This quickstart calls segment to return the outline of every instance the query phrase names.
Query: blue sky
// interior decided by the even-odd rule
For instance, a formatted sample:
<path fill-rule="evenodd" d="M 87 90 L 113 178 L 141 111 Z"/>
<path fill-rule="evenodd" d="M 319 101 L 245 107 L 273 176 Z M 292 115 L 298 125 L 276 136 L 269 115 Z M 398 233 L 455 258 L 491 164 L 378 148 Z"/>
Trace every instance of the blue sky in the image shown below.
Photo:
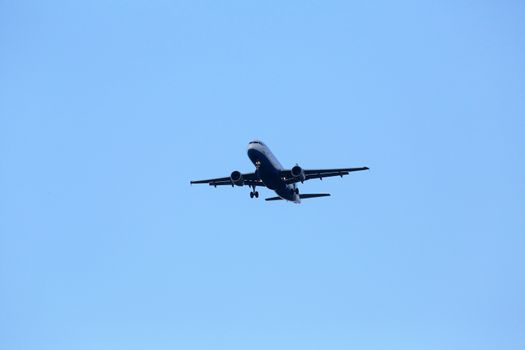
<path fill-rule="evenodd" d="M 344 1 L 88 1 L 0 1 L 0 349 L 439 349 L 525 349 L 525 157 L 525 38 L 524 5 L 518 1 L 410 1 L 357 3 Z M 333 197 L 307 201 L 300 205 L 250 200 L 248 188 L 213 188 L 189 185 L 189 180 L 227 175 L 234 170 L 253 170 L 245 152 L 250 139 L 263 139 L 286 167 L 298 163 L 306 168 L 367 165 L 372 171 L 303 184 L 301 192 L 331 192 Z M 273 195 L 261 189 L 262 198 Z"/>

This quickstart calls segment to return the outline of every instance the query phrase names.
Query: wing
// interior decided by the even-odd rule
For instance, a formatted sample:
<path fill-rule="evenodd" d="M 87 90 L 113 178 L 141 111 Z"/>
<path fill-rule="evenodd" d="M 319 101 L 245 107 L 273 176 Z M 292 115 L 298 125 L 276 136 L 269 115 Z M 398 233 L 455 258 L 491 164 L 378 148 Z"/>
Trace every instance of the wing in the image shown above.
<path fill-rule="evenodd" d="M 338 176 L 342 177 L 349 174 L 351 172 L 369 170 L 369 167 L 356 167 L 354 168 L 345 168 L 323 169 L 304 169 L 305 180 L 316 179 L 322 179 L 327 177 L 331 177 Z M 281 172 L 281 176 L 284 180 L 288 184 L 300 182 L 301 180 L 292 176 L 291 170 L 284 170 Z"/>
<path fill-rule="evenodd" d="M 190 184 L 208 184 L 215 187 L 220 186 L 228 185 L 233 187 L 235 185 L 232 181 L 230 177 L 223 177 L 210 179 L 205 180 L 191 181 Z M 254 186 L 265 187 L 264 183 L 259 179 L 255 173 L 243 173 L 242 176 L 244 185 L 249 186 Z"/>

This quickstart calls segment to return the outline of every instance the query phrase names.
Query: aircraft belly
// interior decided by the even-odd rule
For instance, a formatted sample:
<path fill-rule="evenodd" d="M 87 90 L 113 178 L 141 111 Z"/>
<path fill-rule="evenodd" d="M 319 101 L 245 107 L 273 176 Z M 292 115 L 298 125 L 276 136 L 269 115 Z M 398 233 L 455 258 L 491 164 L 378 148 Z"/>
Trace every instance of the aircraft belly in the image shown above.
<path fill-rule="evenodd" d="M 275 190 L 282 186 L 282 182 L 279 177 L 274 171 L 269 171 L 265 169 L 261 168 L 258 171 L 259 176 L 263 182 L 266 186 L 268 188 L 272 190 Z"/>
<path fill-rule="evenodd" d="M 294 201 L 296 200 L 295 195 L 295 193 L 289 188 L 285 186 L 284 188 L 281 188 L 274 191 L 282 198 L 290 201 Z"/>

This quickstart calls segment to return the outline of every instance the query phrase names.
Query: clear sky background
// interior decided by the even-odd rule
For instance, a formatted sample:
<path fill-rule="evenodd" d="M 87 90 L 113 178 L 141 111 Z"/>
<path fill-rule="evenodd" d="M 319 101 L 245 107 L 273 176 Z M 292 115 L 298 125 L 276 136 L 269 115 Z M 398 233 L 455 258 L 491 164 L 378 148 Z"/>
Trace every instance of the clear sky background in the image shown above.
<path fill-rule="evenodd" d="M 0 346 L 4 350 L 137 349 L 525 349 L 525 5 L 520 1 L 105 1 L 4 1 L 0 1 Z M 285 166 L 322 167 L 370 166 L 371 171 L 302 184 L 302 193 L 329 192 L 333 196 L 296 204 L 249 199 L 249 188 L 190 186 L 189 180 L 228 175 L 232 170 L 253 171 L 246 153 L 247 142 L 256 138 L 264 140 Z M 262 188 L 261 197 L 274 195 Z"/>

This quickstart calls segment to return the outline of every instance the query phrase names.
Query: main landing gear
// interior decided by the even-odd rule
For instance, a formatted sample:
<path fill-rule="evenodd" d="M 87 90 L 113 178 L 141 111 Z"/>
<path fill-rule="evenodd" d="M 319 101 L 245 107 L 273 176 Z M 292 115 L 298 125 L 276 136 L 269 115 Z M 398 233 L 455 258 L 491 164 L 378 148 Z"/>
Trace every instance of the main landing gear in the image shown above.
<path fill-rule="evenodd" d="M 258 198 L 259 196 L 259 195 L 258 191 L 255 190 L 255 186 L 251 187 L 254 189 L 252 190 L 254 191 L 250 192 L 250 198 L 255 198 L 253 197 Z"/>

